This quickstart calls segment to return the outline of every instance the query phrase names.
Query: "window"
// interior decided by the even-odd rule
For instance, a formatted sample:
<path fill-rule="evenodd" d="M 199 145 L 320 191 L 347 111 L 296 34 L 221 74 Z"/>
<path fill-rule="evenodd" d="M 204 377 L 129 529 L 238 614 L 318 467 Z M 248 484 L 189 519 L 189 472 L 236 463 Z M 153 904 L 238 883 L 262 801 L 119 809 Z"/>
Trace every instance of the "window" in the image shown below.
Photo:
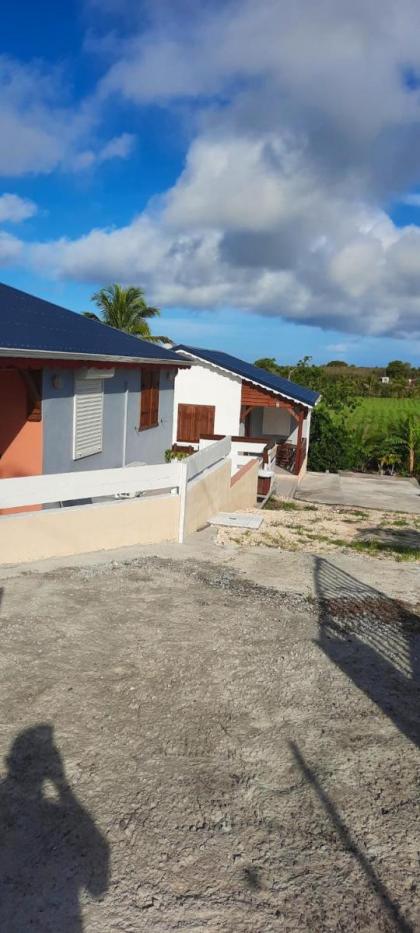
<path fill-rule="evenodd" d="M 141 374 L 140 420 L 140 430 L 157 426 L 159 422 L 159 393 L 160 369 L 142 369 Z"/>
<path fill-rule="evenodd" d="M 75 377 L 74 407 L 74 440 L 73 459 L 80 459 L 101 452 L 103 448 L 103 382 L 101 378 L 82 379 Z"/>
<path fill-rule="evenodd" d="M 178 409 L 177 440 L 197 443 L 202 435 L 214 433 L 215 406 L 179 404 Z"/>

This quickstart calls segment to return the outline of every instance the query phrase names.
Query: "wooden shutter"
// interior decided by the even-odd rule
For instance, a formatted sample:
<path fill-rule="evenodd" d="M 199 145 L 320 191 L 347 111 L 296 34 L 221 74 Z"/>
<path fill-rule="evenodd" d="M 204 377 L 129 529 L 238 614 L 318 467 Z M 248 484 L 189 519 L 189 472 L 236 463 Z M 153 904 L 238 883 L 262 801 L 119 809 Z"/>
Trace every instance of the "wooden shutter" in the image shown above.
<path fill-rule="evenodd" d="M 99 378 L 82 380 L 75 378 L 74 410 L 74 449 L 73 456 L 75 460 L 101 452 L 103 448 L 103 380 Z"/>
<path fill-rule="evenodd" d="M 160 372 L 158 368 L 152 370 L 142 369 L 141 380 L 140 420 L 140 429 L 143 429 L 159 425 L 159 394 Z"/>
<path fill-rule="evenodd" d="M 214 434 L 215 406 L 178 404 L 177 440 L 197 443 L 203 434 Z"/>
<path fill-rule="evenodd" d="M 151 374 L 152 375 L 151 396 L 151 425 L 157 425 L 159 421 L 159 395 L 160 373 L 159 369 L 154 369 Z"/>

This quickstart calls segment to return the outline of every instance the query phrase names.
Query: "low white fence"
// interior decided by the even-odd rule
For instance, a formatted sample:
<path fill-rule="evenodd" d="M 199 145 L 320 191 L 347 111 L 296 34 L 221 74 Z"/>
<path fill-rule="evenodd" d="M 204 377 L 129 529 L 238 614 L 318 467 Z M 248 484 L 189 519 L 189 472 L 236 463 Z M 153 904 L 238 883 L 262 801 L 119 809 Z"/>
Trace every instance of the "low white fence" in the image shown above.
<path fill-rule="evenodd" d="M 169 489 L 179 487 L 182 475 L 179 461 L 167 464 L 86 471 L 78 472 L 4 479 L 0 481 L 0 509 L 50 504 L 55 503 L 59 505 L 76 500 L 133 495 L 144 492 Z"/>
<path fill-rule="evenodd" d="M 200 440 L 200 449 L 184 461 L 187 466 L 188 479 L 191 479 L 206 469 L 229 456 L 233 447 L 233 443 L 230 437 L 227 436 L 218 441 L 209 441 Z"/>
<path fill-rule="evenodd" d="M 169 491 L 180 496 L 179 541 L 184 541 L 185 525 L 185 507 L 188 483 L 205 472 L 217 467 L 229 457 L 231 448 L 230 438 L 226 437 L 182 461 L 175 460 L 167 464 L 147 465 L 110 469 L 14 478 L 0 480 L 0 511 L 10 509 L 49 505 L 61 506 L 86 502 L 94 504 L 97 500 L 133 497 L 152 492 L 162 494 Z"/>
<path fill-rule="evenodd" d="M 259 441 L 244 437 L 242 440 L 232 440 L 230 453 L 231 461 L 231 472 L 233 476 L 239 471 L 242 466 L 249 462 L 249 459 L 256 458 L 262 459 L 265 450 L 267 446 L 267 441 Z M 263 464 L 263 468 L 270 470 L 275 463 L 276 457 L 276 443 L 268 451 L 268 462 Z M 200 439 L 199 446 L 200 452 L 206 449 L 215 442 L 210 439 Z M 222 444 L 222 441 L 217 442 Z"/>

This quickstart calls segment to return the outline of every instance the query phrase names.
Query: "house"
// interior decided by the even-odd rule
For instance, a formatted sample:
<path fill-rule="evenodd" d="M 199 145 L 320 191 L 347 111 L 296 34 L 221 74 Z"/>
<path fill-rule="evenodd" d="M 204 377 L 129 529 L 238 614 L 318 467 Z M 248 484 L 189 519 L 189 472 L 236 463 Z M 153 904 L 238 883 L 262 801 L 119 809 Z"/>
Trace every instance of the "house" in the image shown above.
<path fill-rule="evenodd" d="M 179 344 L 175 349 L 179 357 L 196 364 L 188 371 L 180 370 L 175 380 L 175 409 L 173 443 L 197 445 L 200 438 L 212 436 L 229 435 L 234 439 L 249 438 L 255 441 L 274 441 L 277 445 L 277 465 L 297 475 L 301 475 L 306 468 L 309 441 L 311 413 L 320 397 L 316 392 L 222 352 Z"/>
<path fill-rule="evenodd" d="M 133 462 L 152 464 L 163 461 L 165 449 L 171 446 L 173 429 L 174 383 L 176 371 L 189 365 L 179 355 L 6 285 L 0 283 L 0 478 L 48 474 L 124 466 Z"/>

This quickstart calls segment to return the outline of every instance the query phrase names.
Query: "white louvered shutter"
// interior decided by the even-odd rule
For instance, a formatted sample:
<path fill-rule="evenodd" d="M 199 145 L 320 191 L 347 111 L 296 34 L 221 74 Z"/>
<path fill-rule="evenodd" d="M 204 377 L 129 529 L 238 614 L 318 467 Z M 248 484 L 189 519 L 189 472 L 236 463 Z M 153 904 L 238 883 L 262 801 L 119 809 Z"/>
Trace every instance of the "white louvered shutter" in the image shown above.
<path fill-rule="evenodd" d="M 103 379 L 95 379 L 83 380 L 75 378 L 74 408 L 74 448 L 73 455 L 74 459 L 79 459 L 102 451 L 103 443 Z"/>

